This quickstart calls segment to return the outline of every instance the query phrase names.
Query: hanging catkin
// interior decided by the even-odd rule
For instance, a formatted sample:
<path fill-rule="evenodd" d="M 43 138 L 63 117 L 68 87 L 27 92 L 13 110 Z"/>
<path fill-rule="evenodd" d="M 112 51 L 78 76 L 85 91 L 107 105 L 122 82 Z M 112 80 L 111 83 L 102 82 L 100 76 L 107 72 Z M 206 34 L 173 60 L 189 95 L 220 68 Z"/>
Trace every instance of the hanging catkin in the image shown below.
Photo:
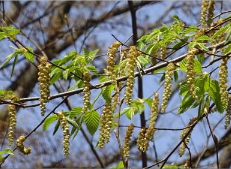
<path fill-rule="evenodd" d="M 207 19 L 208 9 L 209 1 L 205 0 L 202 1 L 201 10 L 201 23 L 203 28 L 205 28 L 207 25 Z"/>
<path fill-rule="evenodd" d="M 104 147 L 105 143 L 109 142 L 110 138 L 110 133 L 112 126 L 113 119 L 112 112 L 111 102 L 107 102 L 104 107 L 103 112 L 101 116 L 100 124 L 99 135 L 100 133 L 98 144 L 99 147 L 102 148 Z"/>
<path fill-rule="evenodd" d="M 107 69 L 109 76 L 110 80 L 111 80 L 115 81 L 116 77 L 116 74 L 114 70 L 115 64 L 115 62 L 116 52 L 121 44 L 121 43 L 117 41 L 115 42 L 109 47 L 107 52 L 108 56 L 107 65 Z"/>
<path fill-rule="evenodd" d="M 186 80 L 188 81 L 186 81 L 189 88 L 189 91 L 193 98 L 196 99 L 199 97 L 196 94 L 195 79 L 194 64 L 194 56 L 197 52 L 197 49 L 193 49 L 189 51 L 187 56 L 186 59 Z"/>
<path fill-rule="evenodd" d="M 134 74 L 136 65 L 136 60 L 139 54 L 139 53 L 136 48 L 135 46 L 130 46 L 129 50 L 127 66 L 127 83 L 125 91 L 125 102 L 129 105 L 131 104 L 132 98 L 133 89 L 135 80 Z"/>
<path fill-rule="evenodd" d="M 63 131 L 63 146 L 64 156 L 68 156 L 69 154 L 69 147 L 70 143 L 69 141 L 70 137 L 69 130 L 69 126 L 68 122 L 66 118 L 61 111 L 56 113 L 58 114 L 57 115 L 60 121 L 61 127 Z"/>
<path fill-rule="evenodd" d="M 42 117 L 44 115 L 46 111 L 45 104 L 49 101 L 49 97 L 50 93 L 49 86 L 50 78 L 49 73 L 51 64 L 48 62 L 46 58 L 42 56 L 41 58 L 40 56 L 40 63 L 38 67 L 39 72 L 38 73 L 38 80 L 40 88 L 40 96 L 41 94 L 40 101 L 41 113 Z"/>
<path fill-rule="evenodd" d="M 90 84 L 91 76 L 88 72 L 84 72 L 83 75 L 83 90 L 84 94 L 83 99 L 83 104 L 82 113 L 85 113 L 87 110 L 90 104 L 90 98 L 91 94 L 90 89 L 91 85 Z"/>
<path fill-rule="evenodd" d="M 221 101 L 223 108 L 226 109 L 228 105 L 228 96 L 227 85 L 228 69 L 227 64 L 228 58 L 226 57 L 224 58 L 223 58 L 221 62 L 219 68 L 220 66 L 219 75 L 219 85 L 220 89 Z"/>
<path fill-rule="evenodd" d="M 225 129 L 227 129 L 228 128 L 230 124 L 231 114 L 231 96 L 229 96 L 229 100 L 228 105 L 226 110 L 225 121 Z"/>
<path fill-rule="evenodd" d="M 172 75 L 173 75 L 175 70 L 175 66 L 174 63 L 169 63 L 167 66 L 165 74 L 165 83 L 163 95 L 163 102 L 161 106 L 161 112 L 165 112 L 167 105 L 169 99 L 171 95 L 171 89 L 172 83 L 171 85 L 172 79 Z"/>
<path fill-rule="evenodd" d="M 7 136 L 9 143 L 9 145 L 13 145 L 12 144 L 14 140 L 14 133 L 17 121 L 16 110 L 16 106 L 12 104 L 10 104 L 8 105 L 9 121 L 9 127 L 8 131 Z M 11 103 L 15 103 L 16 99 L 14 96 L 11 100 Z"/>
<path fill-rule="evenodd" d="M 214 0 L 210 0 L 209 2 L 208 9 L 207 24 L 208 27 L 210 27 L 213 21 L 214 13 L 215 5 L 215 1 Z"/>
<path fill-rule="evenodd" d="M 190 131 L 190 127 L 197 119 L 196 115 L 195 117 L 191 119 L 187 126 L 189 128 L 186 128 L 183 130 L 181 135 L 180 138 L 183 139 L 187 133 L 189 134 L 187 136 L 183 141 L 180 148 L 179 155 L 181 158 L 185 152 L 186 147 L 188 144 L 190 140 L 191 136 L 192 129 L 191 131 Z M 187 132 L 191 132 L 189 133 Z"/>
<path fill-rule="evenodd" d="M 134 127 L 134 125 L 132 122 L 128 127 L 126 132 L 124 140 L 123 155 L 126 160 L 129 158 L 129 151 L 130 153 L 129 148 L 130 142 Z"/>

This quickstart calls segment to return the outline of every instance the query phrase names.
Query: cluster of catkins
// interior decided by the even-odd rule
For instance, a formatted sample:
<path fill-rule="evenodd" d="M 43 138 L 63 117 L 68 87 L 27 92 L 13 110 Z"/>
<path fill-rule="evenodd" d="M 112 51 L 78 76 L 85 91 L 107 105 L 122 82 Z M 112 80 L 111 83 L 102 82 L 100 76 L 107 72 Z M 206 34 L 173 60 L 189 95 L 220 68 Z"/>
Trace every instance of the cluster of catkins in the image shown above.
<path fill-rule="evenodd" d="M 84 94 L 83 99 L 83 106 L 82 111 L 84 114 L 87 110 L 89 106 L 90 102 L 90 98 L 91 92 L 90 90 L 91 84 L 90 85 L 91 76 L 88 72 L 84 72 L 83 75 L 83 90 Z"/>
<path fill-rule="evenodd" d="M 102 148 L 104 147 L 105 143 L 109 142 L 110 136 L 110 131 L 112 127 L 113 119 L 111 103 L 110 102 L 106 102 L 106 103 L 103 110 L 101 117 L 99 133 L 100 133 L 98 144 L 99 147 Z"/>
<path fill-rule="evenodd" d="M 24 146 L 23 143 L 25 141 L 26 137 L 25 136 L 21 136 L 17 139 L 16 143 L 17 141 L 17 147 L 19 151 L 26 155 L 30 154 L 31 153 L 31 149 Z"/>
<path fill-rule="evenodd" d="M 169 99 L 171 95 L 171 88 L 172 84 L 171 84 L 173 77 L 172 79 L 172 74 L 173 76 L 175 69 L 175 67 L 174 62 L 173 64 L 172 62 L 168 64 L 166 69 L 165 76 L 165 83 L 163 95 L 163 101 L 161 107 L 161 111 L 164 112 L 165 112 L 167 105 Z"/>
<path fill-rule="evenodd" d="M 228 105 L 228 96 L 227 85 L 228 69 L 227 64 L 228 58 L 226 57 L 224 58 L 223 58 L 220 64 L 219 77 L 219 85 L 220 89 L 221 101 L 223 108 L 226 109 Z"/>
<path fill-rule="evenodd" d="M 190 131 L 190 127 L 197 119 L 196 115 L 195 117 L 193 117 L 190 121 L 187 126 L 188 127 L 184 129 L 181 134 L 180 138 L 185 140 L 183 140 L 183 141 L 180 148 L 179 155 L 181 158 L 185 152 L 186 147 L 189 142 L 191 137 L 191 132 L 193 131 Z M 184 138 L 187 133 L 187 137 L 185 139 Z"/>
<path fill-rule="evenodd" d="M 11 104 L 9 105 L 8 105 L 9 121 L 9 127 L 8 131 L 7 136 L 9 143 L 9 145 L 13 145 L 12 144 L 14 140 L 14 133 L 16 125 L 17 120 L 16 115 L 16 106 L 12 104 Z M 15 98 L 13 98 L 11 102 L 14 103 L 15 103 Z"/>
<path fill-rule="evenodd" d="M 149 142 L 153 137 L 155 130 L 155 128 L 154 128 L 158 115 L 158 110 L 159 98 L 158 93 L 155 93 L 153 100 L 152 107 L 151 105 L 151 110 L 150 123 L 148 128 L 147 129 L 143 128 L 140 130 L 139 135 L 137 141 L 137 146 L 139 150 L 143 152 L 147 151 L 147 150 L 149 146 Z"/>
<path fill-rule="evenodd" d="M 134 128 L 134 124 L 132 122 L 128 127 L 125 135 L 124 142 L 123 153 L 123 157 L 127 160 L 129 157 L 129 151 L 130 153 L 129 149 L 129 145 L 130 141 Z"/>
<path fill-rule="evenodd" d="M 204 0 L 202 1 L 201 12 L 201 20 L 202 26 L 204 29 L 207 25 L 208 27 L 211 26 L 211 24 L 213 20 L 214 12 L 214 8 L 215 2 L 212 0 L 210 1 Z"/>
<path fill-rule="evenodd" d="M 193 98 L 195 99 L 199 98 L 198 97 L 196 93 L 195 80 L 194 64 L 194 56 L 197 52 L 197 49 L 191 49 L 188 53 L 187 57 L 186 58 L 186 78 L 187 82 L 186 80 L 188 87 L 189 85 L 189 91 Z"/>
<path fill-rule="evenodd" d="M 116 52 L 121 44 L 121 43 L 117 41 L 115 42 L 108 48 L 108 53 L 107 51 L 108 56 L 107 65 L 107 69 L 109 76 L 110 80 L 114 80 L 113 81 L 116 79 L 116 75 L 114 71 L 115 64 L 115 60 L 114 60 L 116 56 Z"/>
<path fill-rule="evenodd" d="M 136 66 L 136 60 L 139 55 L 139 53 L 136 48 L 135 46 L 130 46 L 128 55 L 127 70 L 127 83 L 125 93 L 125 102 L 129 105 L 131 104 L 132 98 L 133 89 L 135 80 L 134 74 Z"/>
<path fill-rule="evenodd" d="M 42 56 L 41 58 L 40 56 L 40 63 L 38 67 L 39 72 L 38 73 L 38 80 L 40 88 L 40 95 L 41 95 L 40 99 L 41 115 L 43 116 L 45 114 L 46 110 L 45 105 L 49 100 L 50 91 L 49 86 L 50 78 L 49 73 L 51 64 L 47 61 L 46 57 Z"/>
<path fill-rule="evenodd" d="M 64 136 L 63 141 L 63 147 L 64 155 L 67 156 L 69 155 L 69 145 L 70 145 L 69 141 L 70 137 L 69 130 L 69 126 L 68 122 L 66 118 L 63 114 L 62 112 L 57 112 L 57 115 L 60 121 L 63 132 L 63 138 Z"/>

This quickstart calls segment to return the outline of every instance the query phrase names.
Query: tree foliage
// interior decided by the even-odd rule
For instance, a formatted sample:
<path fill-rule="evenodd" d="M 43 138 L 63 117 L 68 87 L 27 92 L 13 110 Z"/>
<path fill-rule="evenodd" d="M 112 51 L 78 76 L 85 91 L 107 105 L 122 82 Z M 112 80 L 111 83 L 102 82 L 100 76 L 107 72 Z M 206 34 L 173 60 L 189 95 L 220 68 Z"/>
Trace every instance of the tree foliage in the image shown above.
<path fill-rule="evenodd" d="M 92 147 L 94 151 L 104 147 L 109 142 L 114 141 L 112 135 L 116 136 L 120 154 L 121 160 L 115 168 L 129 167 L 129 144 L 137 143 L 138 150 L 144 153 L 150 148 L 149 144 L 155 136 L 155 132 L 162 129 L 156 126 L 157 119 L 162 115 L 167 115 L 171 109 L 169 104 L 173 95 L 178 95 L 181 99 L 177 107 L 177 116 L 190 113 L 190 109 L 195 111 L 194 116 L 182 130 L 179 142 L 163 160 L 150 164 L 149 168 L 160 164 L 160 168 L 176 168 L 183 164 L 168 166 L 167 162 L 175 151 L 179 151 L 179 155 L 188 157 L 186 153 L 190 154 L 188 159 L 184 164 L 184 168 L 192 167 L 196 165 L 191 156 L 189 144 L 193 129 L 199 124 L 206 120 L 216 147 L 218 142 L 209 122 L 209 116 L 214 113 L 226 118 L 225 124 L 220 124 L 228 128 L 230 121 L 230 104 L 228 78 L 228 66 L 231 50 L 231 30 L 230 15 L 226 16 L 220 14 L 214 17 L 214 1 L 202 1 L 201 23 L 197 25 L 187 25 L 176 15 L 172 16 L 172 22 L 156 28 L 140 37 L 134 45 L 129 44 L 115 37 L 115 41 L 107 50 L 107 65 L 102 69 L 95 65 L 101 49 L 84 49 L 83 51 L 73 50 L 52 61 L 45 53 L 38 53 L 29 45 L 25 45 L 19 38 L 24 34 L 16 27 L 2 24 L 0 28 L 0 40 L 8 40 L 15 44 L 14 51 L 5 57 L 5 61 L 1 64 L 0 70 L 12 63 L 10 77 L 12 77 L 18 64 L 19 57 L 27 60 L 38 68 L 38 79 L 40 87 L 40 96 L 21 98 L 13 91 L 1 90 L 0 97 L 0 103 L 8 105 L 11 109 L 35 107 L 40 106 L 43 119 L 33 130 L 23 137 L 23 141 L 16 145 L 15 149 L 8 148 L 0 152 L 1 166 L 13 152 L 19 150 L 25 154 L 25 149 L 23 142 L 33 134 L 39 126 L 43 126 L 43 132 L 52 128 L 54 136 L 62 128 L 63 136 L 64 155 L 68 156 L 70 140 L 75 139 L 85 127 L 90 135 L 97 137 L 98 142 Z M 146 76 L 158 76 L 160 85 L 157 90 L 149 91 L 150 95 L 143 98 L 135 98 L 136 78 Z M 146 126 L 133 125 L 136 114 L 141 114 L 150 109 L 151 113 L 147 116 Z M 51 93 L 49 88 L 59 82 L 68 82 L 72 82 L 65 91 L 60 91 L 55 94 Z M 69 97 L 83 93 L 82 106 L 74 107 L 68 103 Z M 120 141 L 121 137 L 120 132 L 124 128 L 128 128 L 124 143 Z M 14 135 L 14 142 L 19 140 L 22 136 L 16 139 L 14 132 L 15 127 L 11 127 L 8 132 Z M 62 98 L 61 102 L 50 106 L 49 101 Z M 9 112 L 10 126 L 16 121 Z M 66 104 L 69 109 L 60 109 L 61 104 Z M 121 119 L 126 119 L 127 125 L 121 125 Z M 186 53 L 178 55 L 182 50 Z M 36 100 L 36 104 L 29 102 Z M 137 132 L 132 132 L 134 127 Z M 6 152 L 7 156 L 1 157 Z M 167 130 L 179 130 L 172 128 Z M 218 157 L 218 149 L 215 153 Z M 208 8 L 205 3 L 209 3 Z M 175 93 L 174 88 L 178 89 Z"/>

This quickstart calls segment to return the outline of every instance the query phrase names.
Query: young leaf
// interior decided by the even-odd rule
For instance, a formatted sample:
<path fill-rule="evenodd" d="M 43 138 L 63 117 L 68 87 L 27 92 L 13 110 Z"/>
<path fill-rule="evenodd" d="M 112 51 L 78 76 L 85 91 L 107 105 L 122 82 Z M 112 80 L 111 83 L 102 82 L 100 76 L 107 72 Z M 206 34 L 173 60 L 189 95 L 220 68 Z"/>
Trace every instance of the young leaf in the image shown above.
<path fill-rule="evenodd" d="M 111 99 L 111 94 L 115 87 L 114 85 L 108 85 L 110 86 L 103 87 L 102 90 L 102 95 L 106 102 L 109 102 Z"/>
<path fill-rule="evenodd" d="M 10 60 L 17 56 L 15 52 L 11 54 L 6 57 L 7 59 L 0 67 L 0 69 L 5 66 L 10 62 Z"/>
<path fill-rule="evenodd" d="M 55 126 L 53 133 L 54 136 L 56 132 L 57 132 L 60 125 L 60 120 L 58 120 Z"/>
<path fill-rule="evenodd" d="M 58 120 L 58 117 L 56 115 L 52 115 L 48 117 L 47 117 L 43 124 L 43 131 L 46 131 L 51 124 L 57 120 Z"/>
<path fill-rule="evenodd" d="M 95 57 L 99 50 L 100 49 L 97 49 L 93 51 L 90 52 L 86 49 L 84 49 L 84 54 L 86 61 L 86 63 L 89 63 L 93 61 Z"/>
<path fill-rule="evenodd" d="M 16 55 L 14 59 L 13 66 L 11 72 L 11 78 L 12 78 L 15 66 L 18 60 L 18 55 Z"/>
<path fill-rule="evenodd" d="M 30 51 L 25 50 L 27 51 L 23 52 L 23 54 L 27 60 L 33 63 L 34 59 L 34 55 L 31 53 L 33 53 L 33 49 L 29 47 L 27 49 Z"/>
<path fill-rule="evenodd" d="M 194 103 L 194 99 L 192 97 L 188 92 L 184 97 L 181 103 L 179 110 L 178 109 L 178 114 L 181 114 L 188 110 L 193 104 Z"/>
<path fill-rule="evenodd" d="M 75 128 L 80 129 L 79 125 L 73 120 L 67 117 L 68 118 L 66 118 L 69 123 L 70 124 L 74 127 L 77 127 Z"/>
<path fill-rule="evenodd" d="M 91 135 L 93 135 L 96 131 L 98 127 L 100 119 L 100 117 L 98 113 L 99 112 L 94 111 L 90 111 L 86 113 L 85 113 L 83 117 L 83 119 L 86 124 L 88 130 Z"/>
<path fill-rule="evenodd" d="M 7 154 L 14 155 L 13 151 L 9 148 L 7 148 L 1 151 L 0 152 L 0 156 L 5 153 Z"/>
<path fill-rule="evenodd" d="M 78 115 L 81 114 L 82 110 L 82 107 L 78 107 L 74 108 L 68 112 L 70 120 L 71 119 L 72 119 Z"/>

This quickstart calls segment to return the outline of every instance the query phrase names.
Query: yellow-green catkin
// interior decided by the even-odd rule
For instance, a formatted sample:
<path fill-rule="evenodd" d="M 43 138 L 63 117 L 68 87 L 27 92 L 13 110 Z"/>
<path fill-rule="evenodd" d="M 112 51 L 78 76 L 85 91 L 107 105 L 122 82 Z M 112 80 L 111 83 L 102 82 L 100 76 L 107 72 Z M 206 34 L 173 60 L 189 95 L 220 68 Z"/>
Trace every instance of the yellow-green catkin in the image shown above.
<path fill-rule="evenodd" d="M 225 121 L 225 129 L 227 129 L 229 127 L 231 118 L 231 96 L 229 96 L 229 100 L 228 105 L 226 110 Z"/>
<path fill-rule="evenodd" d="M 13 145 L 12 144 L 14 140 L 14 133 L 16 126 L 17 119 L 16 114 L 16 106 L 12 104 L 11 104 L 9 105 L 8 105 L 9 121 L 9 127 L 7 135 L 8 141 L 9 141 L 9 145 Z M 13 98 L 11 102 L 14 103 L 15 103 L 15 101 Z"/>
<path fill-rule="evenodd" d="M 207 19 L 208 9 L 209 1 L 205 0 L 202 1 L 201 10 L 201 21 L 200 19 L 203 28 L 205 28 L 207 25 Z"/>
<path fill-rule="evenodd" d="M 189 91 L 193 98 L 196 99 L 199 97 L 196 94 L 195 79 L 194 64 L 194 56 L 197 52 L 197 49 L 193 49 L 189 51 L 187 56 L 186 59 L 186 80 L 188 81 L 186 81 L 189 88 Z"/>
<path fill-rule="evenodd" d="M 145 135 L 146 133 L 146 129 L 144 128 L 142 128 L 139 133 L 137 140 L 137 147 L 139 151 L 143 152 L 147 151 L 149 144 L 148 145 L 149 141 L 146 139 Z"/>
<path fill-rule="evenodd" d="M 215 5 L 215 1 L 214 0 L 210 0 L 209 2 L 208 9 L 207 24 L 208 27 L 210 27 L 213 21 L 214 13 Z"/>
<path fill-rule="evenodd" d="M 63 146 L 64 156 L 68 156 L 69 154 L 69 147 L 70 143 L 69 141 L 70 137 L 69 130 L 69 126 L 68 122 L 66 118 L 61 111 L 56 113 L 58 114 L 57 115 L 60 121 L 61 127 L 63 131 Z"/>
<path fill-rule="evenodd" d="M 173 64 L 172 62 L 168 64 L 166 69 L 165 76 L 165 82 L 163 96 L 163 101 L 161 105 L 161 112 L 165 112 L 165 109 L 166 111 L 168 101 L 171 95 L 171 89 L 172 83 L 171 85 L 172 79 L 172 74 L 173 76 L 175 69 L 175 67 L 174 62 Z"/>
<path fill-rule="evenodd" d="M 116 86 L 114 96 L 112 98 L 112 104 L 111 102 L 112 107 L 112 111 L 113 113 L 116 109 L 117 104 L 119 103 L 119 99 L 120 93 L 121 84 L 119 81 Z"/>
<path fill-rule="evenodd" d="M 101 117 L 100 124 L 99 135 L 100 133 L 98 144 L 99 147 L 102 148 L 104 147 L 105 143 L 108 143 L 110 139 L 110 132 L 112 127 L 113 119 L 111 103 L 109 102 L 107 102 L 104 107 Z"/>
<path fill-rule="evenodd" d="M 107 69 L 109 76 L 110 80 L 111 80 L 115 81 L 116 79 L 116 74 L 114 70 L 115 64 L 115 60 L 114 60 L 116 56 L 116 52 L 121 44 L 121 43 L 117 41 L 115 42 L 108 48 L 108 53 L 107 51 L 108 56 L 107 65 Z"/>
<path fill-rule="evenodd" d="M 27 147 L 24 146 L 23 143 L 25 141 L 26 137 L 23 135 L 19 137 L 16 142 L 17 143 L 17 147 L 19 151 L 26 155 L 30 154 L 31 153 L 31 149 Z"/>
<path fill-rule="evenodd" d="M 83 99 L 83 104 L 82 113 L 85 113 L 87 111 L 90 104 L 90 98 L 91 94 L 90 90 L 91 84 L 90 85 L 91 76 L 88 72 L 84 72 L 83 75 L 83 90 L 84 94 Z"/>
<path fill-rule="evenodd" d="M 227 64 L 228 58 L 226 57 L 224 58 L 223 58 L 221 62 L 219 68 L 220 66 L 219 75 L 219 85 L 220 89 L 221 101 L 223 108 L 226 109 L 228 105 L 228 96 L 227 85 L 228 69 Z"/>
<path fill-rule="evenodd" d="M 149 141 L 153 138 L 155 130 L 154 128 L 158 115 L 158 111 L 159 97 L 158 93 L 155 93 L 153 98 L 153 102 L 151 107 L 151 111 L 150 120 L 149 126 L 145 134 L 146 140 Z"/>
<path fill-rule="evenodd" d="M 139 54 L 139 53 L 136 48 L 135 46 L 130 46 L 128 55 L 127 70 L 127 83 L 125 91 L 125 102 L 129 105 L 131 104 L 132 98 L 133 89 L 135 80 L 134 74 L 136 65 L 136 60 Z"/>
<path fill-rule="evenodd" d="M 195 117 L 191 119 L 187 126 L 188 127 L 184 129 L 181 134 L 180 138 L 183 139 L 184 139 L 181 145 L 179 153 L 179 156 L 182 157 L 185 152 L 186 146 L 187 146 L 189 142 L 191 137 L 191 133 L 192 131 L 190 131 L 190 128 L 190 127 L 197 119 L 196 115 Z M 189 130 L 190 132 L 185 139 L 184 140 L 185 135 L 189 132 Z"/>
<path fill-rule="evenodd" d="M 160 52 L 161 59 L 165 59 L 167 55 L 167 50 L 166 46 L 162 46 L 164 47 L 161 47 Z"/>
<path fill-rule="evenodd" d="M 51 64 L 47 61 L 46 57 L 42 56 L 41 58 L 40 56 L 40 63 L 38 67 L 39 72 L 38 73 L 38 80 L 40 88 L 40 96 L 41 94 L 40 101 L 41 115 L 43 116 L 45 114 L 46 110 L 45 105 L 49 100 L 50 91 L 49 86 L 50 78 L 49 73 Z"/>
<path fill-rule="evenodd" d="M 126 160 L 129 158 L 129 151 L 130 153 L 129 148 L 131 137 L 134 129 L 134 125 L 132 122 L 128 127 L 126 132 L 124 140 L 123 155 Z"/>

